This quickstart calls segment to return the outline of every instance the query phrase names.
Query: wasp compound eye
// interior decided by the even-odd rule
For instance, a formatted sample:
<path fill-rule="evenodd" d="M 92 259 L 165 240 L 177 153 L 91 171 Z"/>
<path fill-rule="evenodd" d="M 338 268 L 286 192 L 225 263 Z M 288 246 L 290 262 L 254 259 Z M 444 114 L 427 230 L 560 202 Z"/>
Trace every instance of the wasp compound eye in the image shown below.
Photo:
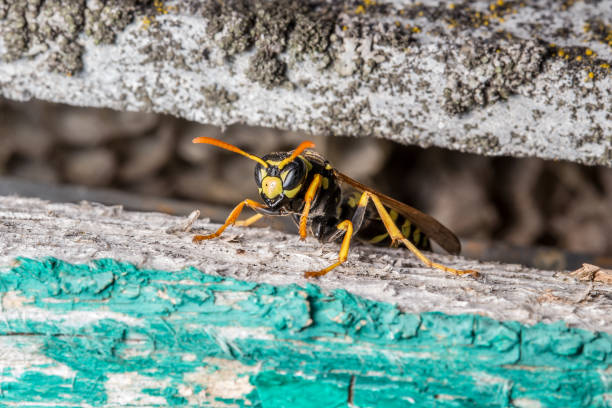
<path fill-rule="evenodd" d="M 263 178 L 265 177 L 267 173 L 265 168 L 261 165 L 257 164 L 254 171 L 254 176 L 257 187 L 261 187 Z"/>
<path fill-rule="evenodd" d="M 305 169 L 303 163 L 299 162 L 294 162 L 286 166 L 284 170 L 281 173 L 281 178 L 283 182 L 283 190 L 290 190 L 298 186 L 303 180 L 305 173 Z"/>

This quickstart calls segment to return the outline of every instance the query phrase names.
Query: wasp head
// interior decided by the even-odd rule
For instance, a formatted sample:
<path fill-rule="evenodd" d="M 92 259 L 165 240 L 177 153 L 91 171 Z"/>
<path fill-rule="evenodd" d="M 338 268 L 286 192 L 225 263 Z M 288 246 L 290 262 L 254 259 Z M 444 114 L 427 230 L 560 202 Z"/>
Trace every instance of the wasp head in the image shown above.
<path fill-rule="evenodd" d="M 291 157 L 289 153 L 271 153 L 262 158 L 269 165 L 265 167 L 261 164 L 257 164 L 254 171 L 255 181 L 259 190 L 262 200 L 270 207 L 276 207 L 282 202 L 284 198 L 294 198 L 301 190 L 307 174 L 307 166 L 302 158 L 294 158 L 290 161 L 285 161 Z"/>
<path fill-rule="evenodd" d="M 202 143 L 214 145 L 222 148 L 242 155 L 258 163 L 255 168 L 255 180 L 261 195 L 262 199 L 268 207 L 276 207 L 286 198 L 290 199 L 296 196 L 301 189 L 307 174 L 307 168 L 305 160 L 298 156 L 307 148 L 314 147 L 314 143 L 307 141 L 301 143 L 296 149 L 291 152 L 283 153 L 272 153 L 267 155 L 262 158 L 249 154 L 234 146 L 213 138 L 205 137 L 199 137 L 192 140 L 195 143 Z"/>

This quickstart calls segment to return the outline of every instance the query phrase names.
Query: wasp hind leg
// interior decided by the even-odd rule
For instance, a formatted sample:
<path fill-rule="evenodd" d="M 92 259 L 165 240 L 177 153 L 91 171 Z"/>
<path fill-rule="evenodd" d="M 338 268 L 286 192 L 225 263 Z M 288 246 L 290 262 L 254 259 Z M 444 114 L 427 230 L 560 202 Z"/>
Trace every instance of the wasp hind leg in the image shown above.
<path fill-rule="evenodd" d="M 456 275 L 464 275 L 469 274 L 475 277 L 479 276 L 478 272 L 474 270 L 460 270 L 448 267 L 444 265 L 434 262 L 429 259 L 411 242 L 403 235 L 393 221 L 391 217 L 380 200 L 376 195 L 366 191 L 362 193 L 358 206 L 358 210 L 367 206 L 369 200 L 372 200 L 386 228 L 393 243 L 398 242 L 402 243 L 428 267 L 439 269 Z"/>
<path fill-rule="evenodd" d="M 237 219 L 243 209 L 245 205 L 255 210 L 262 208 L 265 208 L 265 206 L 253 200 L 247 199 L 239 203 L 232 211 L 227 218 L 225 222 L 217 231 L 212 234 L 206 235 L 195 235 L 192 240 L 194 243 L 198 243 L 201 241 L 215 238 L 221 235 L 226 228 L 230 225 L 237 223 Z M 260 218 L 254 219 L 257 216 L 253 216 L 246 220 L 241 223 L 245 223 L 250 221 L 249 225 L 258 220 Z"/>
<path fill-rule="evenodd" d="M 315 277 L 319 277 L 324 275 L 346 261 L 348 255 L 350 243 L 353 233 L 353 225 L 350 220 L 346 220 L 338 224 L 337 229 L 345 231 L 344 236 L 339 253 L 338 261 L 324 269 L 317 271 L 313 271 L 305 272 L 304 276 L 307 278 Z"/>

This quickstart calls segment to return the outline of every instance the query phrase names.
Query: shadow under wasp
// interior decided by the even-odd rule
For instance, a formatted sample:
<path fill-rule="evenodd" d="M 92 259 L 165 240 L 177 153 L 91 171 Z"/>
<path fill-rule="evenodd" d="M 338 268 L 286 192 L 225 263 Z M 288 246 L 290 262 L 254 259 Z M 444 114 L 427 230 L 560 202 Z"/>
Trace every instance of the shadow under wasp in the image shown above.
<path fill-rule="evenodd" d="M 429 260 L 420 250 L 431 250 L 430 238 L 451 254 L 460 253 L 460 242 L 454 234 L 431 216 L 368 187 L 334 169 L 328 161 L 319 154 L 309 149 L 315 146 L 311 141 L 302 142 L 294 151 L 269 153 L 261 158 L 245 152 L 234 146 L 213 138 L 197 137 L 192 142 L 214 145 L 242 155 L 258 163 L 254 171 L 255 181 L 264 204 L 246 198 L 233 209 L 222 226 L 211 235 L 197 235 L 192 238 L 195 243 L 219 237 L 229 225 L 248 226 L 265 216 L 291 216 L 298 227 L 301 240 L 306 238 L 308 229 L 321 242 L 341 241 L 338 261 L 322 270 L 305 272 L 305 277 L 316 277 L 324 275 L 346 261 L 352 236 L 373 244 L 403 244 L 427 266 L 458 275 L 470 274 L 477 277 L 478 272 L 471 270 L 457 270 Z M 236 220 L 246 205 L 258 213 L 245 220 Z M 374 208 L 367 205 L 372 200 Z"/>

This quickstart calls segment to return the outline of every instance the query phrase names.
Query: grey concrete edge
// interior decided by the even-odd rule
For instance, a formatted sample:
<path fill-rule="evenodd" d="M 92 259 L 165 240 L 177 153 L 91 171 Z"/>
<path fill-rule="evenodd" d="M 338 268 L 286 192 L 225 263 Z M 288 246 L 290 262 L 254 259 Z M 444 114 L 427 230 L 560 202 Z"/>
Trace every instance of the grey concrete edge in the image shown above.
<path fill-rule="evenodd" d="M 611 2 L 557 2 L 551 0 L 531 3 L 474 1 L 451 3 L 430 0 L 417 3 L 399 0 L 386 2 L 285 2 L 286 10 L 273 1 L 237 0 L 225 8 L 212 1 L 158 2 L 156 7 L 137 6 L 139 2 L 112 3 L 89 2 L 85 5 L 55 9 L 52 2 L 34 10 L 24 2 L 0 2 L 0 95 L 15 100 L 41 99 L 73 105 L 165 113 L 199 122 L 225 126 L 236 122 L 323 134 L 386 138 L 401 143 L 440 147 L 488 155 L 530 156 L 612 166 L 612 84 L 610 73 L 612 46 L 606 43 L 612 12 Z"/>

